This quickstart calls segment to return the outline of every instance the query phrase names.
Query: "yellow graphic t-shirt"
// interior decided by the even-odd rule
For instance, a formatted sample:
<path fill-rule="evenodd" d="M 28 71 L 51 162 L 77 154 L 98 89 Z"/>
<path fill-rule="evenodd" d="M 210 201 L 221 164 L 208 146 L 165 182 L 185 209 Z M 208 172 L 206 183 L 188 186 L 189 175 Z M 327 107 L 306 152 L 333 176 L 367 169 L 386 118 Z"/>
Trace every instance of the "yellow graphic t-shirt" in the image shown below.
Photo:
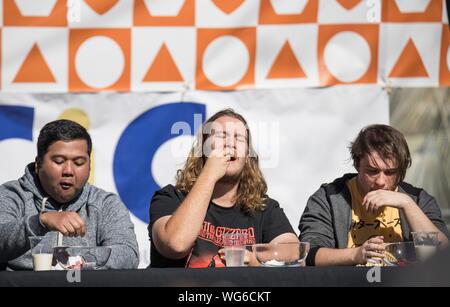
<path fill-rule="evenodd" d="M 351 194 L 352 202 L 352 222 L 348 237 L 348 243 L 347 247 L 350 248 L 359 246 L 372 237 L 377 236 L 383 236 L 385 243 L 399 242 L 403 240 L 399 212 L 398 208 L 388 207 L 384 207 L 383 211 L 377 216 L 373 215 L 362 208 L 362 204 L 363 198 L 357 186 L 356 176 L 346 182 Z"/>

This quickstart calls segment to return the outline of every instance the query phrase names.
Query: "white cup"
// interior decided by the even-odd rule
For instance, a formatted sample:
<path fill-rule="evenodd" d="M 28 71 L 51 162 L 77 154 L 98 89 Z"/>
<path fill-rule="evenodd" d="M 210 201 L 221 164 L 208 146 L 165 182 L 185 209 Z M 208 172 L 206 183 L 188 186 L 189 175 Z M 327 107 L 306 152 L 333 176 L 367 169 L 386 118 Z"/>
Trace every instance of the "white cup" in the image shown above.
<path fill-rule="evenodd" d="M 52 269 L 53 251 L 53 247 L 43 243 L 43 237 L 39 236 L 32 236 L 34 237 L 29 237 L 33 266 L 34 271 L 47 271 Z"/>
<path fill-rule="evenodd" d="M 223 243 L 225 256 L 226 266 L 229 267 L 240 267 L 244 266 L 245 262 L 246 243 L 247 235 L 240 233 L 235 233 L 231 234 L 223 234 Z"/>
<path fill-rule="evenodd" d="M 39 253 L 37 254 L 32 254 L 33 264 L 34 271 L 46 271 L 51 270 L 53 257 L 53 254 L 47 253 Z"/>

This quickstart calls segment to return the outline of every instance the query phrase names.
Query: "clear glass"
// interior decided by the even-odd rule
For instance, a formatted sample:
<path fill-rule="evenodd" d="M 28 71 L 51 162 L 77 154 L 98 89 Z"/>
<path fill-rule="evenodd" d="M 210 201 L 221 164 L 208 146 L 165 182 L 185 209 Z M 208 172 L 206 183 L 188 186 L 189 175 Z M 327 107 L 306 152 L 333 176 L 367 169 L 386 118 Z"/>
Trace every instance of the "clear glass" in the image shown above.
<path fill-rule="evenodd" d="M 229 267 L 240 267 L 245 266 L 245 258 L 246 248 L 247 234 L 239 233 L 235 233 L 231 234 L 225 234 L 222 236 L 223 240 L 223 245 L 224 249 L 226 266 Z"/>
<path fill-rule="evenodd" d="M 416 261 L 415 247 L 413 242 L 397 242 L 393 243 L 385 243 L 385 249 L 384 253 L 385 257 L 383 259 L 384 264 L 388 266 L 408 266 L 414 264 Z"/>
<path fill-rule="evenodd" d="M 438 234 L 437 232 L 412 232 L 413 240 L 415 248 L 416 256 L 419 261 L 423 262 L 432 257 L 437 251 L 439 245 Z"/>

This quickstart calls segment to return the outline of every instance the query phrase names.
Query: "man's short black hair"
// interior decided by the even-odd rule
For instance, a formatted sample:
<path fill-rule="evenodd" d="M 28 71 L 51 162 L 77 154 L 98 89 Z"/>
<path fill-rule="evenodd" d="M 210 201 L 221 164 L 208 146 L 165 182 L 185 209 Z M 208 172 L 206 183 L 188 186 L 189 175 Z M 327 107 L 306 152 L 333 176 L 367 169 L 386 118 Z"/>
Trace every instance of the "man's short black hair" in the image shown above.
<path fill-rule="evenodd" d="M 50 145 L 58 141 L 64 141 L 66 142 L 76 140 L 85 140 L 87 144 L 88 155 L 90 156 L 92 148 L 92 143 L 91 138 L 89 134 L 86 129 L 77 123 L 71 120 L 61 119 L 62 120 L 57 120 L 47 123 L 41 130 L 38 138 L 37 145 L 37 154 L 38 158 L 42 159 L 47 152 Z"/>

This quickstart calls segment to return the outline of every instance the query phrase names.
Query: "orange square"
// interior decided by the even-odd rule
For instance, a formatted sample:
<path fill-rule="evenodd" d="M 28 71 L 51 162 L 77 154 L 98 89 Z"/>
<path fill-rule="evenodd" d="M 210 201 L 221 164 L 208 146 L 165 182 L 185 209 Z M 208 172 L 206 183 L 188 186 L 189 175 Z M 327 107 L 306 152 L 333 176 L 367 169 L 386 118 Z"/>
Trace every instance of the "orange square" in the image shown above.
<path fill-rule="evenodd" d="M 3 24 L 6 26 L 30 26 L 53 27 L 62 27 L 67 26 L 67 9 L 66 0 L 58 0 L 48 16 L 43 17 L 29 16 L 23 16 L 21 13 L 14 0 L 4 0 L 3 5 L 3 17 L 4 19 Z M 39 1 L 37 0 L 29 0 L 32 1 Z"/>
<path fill-rule="evenodd" d="M 248 28 L 213 29 L 197 29 L 197 51 L 196 62 L 197 66 L 196 71 L 196 89 L 213 90 L 231 90 L 241 88 L 247 88 L 254 85 L 254 80 L 256 37 L 256 28 L 252 27 Z M 237 38 L 244 45 L 248 52 L 248 65 L 243 74 L 242 78 L 232 85 L 226 86 L 217 85 L 210 80 L 205 73 L 205 68 L 203 64 L 203 59 L 208 46 L 215 40 L 225 36 L 231 36 Z M 222 61 L 218 57 L 217 61 Z M 231 62 L 230 65 L 234 65 Z"/>
<path fill-rule="evenodd" d="M 144 2 L 144 0 L 135 0 L 134 7 L 134 18 L 133 18 L 135 26 L 195 26 L 195 0 L 186 0 L 179 12 L 178 16 L 152 16 Z"/>
<path fill-rule="evenodd" d="M 87 92 L 102 91 L 106 91 L 110 90 L 115 91 L 129 91 L 130 89 L 130 29 L 71 29 L 69 35 L 69 92 L 85 91 Z M 88 40 L 96 36 L 105 37 L 114 41 L 121 49 L 124 59 L 123 71 L 118 79 L 112 85 L 101 88 L 91 86 L 82 80 L 76 69 L 76 57 L 80 47 Z M 95 69 L 95 63 L 92 64 Z"/>
<path fill-rule="evenodd" d="M 355 24 L 350 25 L 319 25 L 318 52 L 318 65 L 320 82 L 321 86 L 325 86 L 339 84 L 373 83 L 377 82 L 378 49 L 379 25 Z M 368 44 L 371 55 L 367 70 L 356 80 L 348 82 L 339 80 L 336 76 L 331 73 L 329 68 L 325 62 L 325 49 L 328 43 L 334 36 L 343 32 L 347 33 L 350 32 L 356 34 Z M 351 66 L 352 62 L 345 62 L 345 65 Z M 345 59 L 340 58 L 336 61 L 345 61 Z M 343 47 L 353 51 L 354 51 L 347 46 Z"/>
<path fill-rule="evenodd" d="M 309 23 L 313 23 L 317 21 L 318 9 L 318 0 L 309 0 L 304 9 L 300 14 L 286 14 L 280 15 L 276 13 L 272 5 L 270 0 L 261 0 L 260 14 L 259 19 L 259 24 L 286 24 Z"/>
<path fill-rule="evenodd" d="M 442 28 L 441 52 L 440 57 L 440 85 L 443 86 L 450 86 L 450 67 L 449 69 L 450 63 L 450 54 L 449 56 L 450 50 L 450 29 L 448 25 L 443 23 Z"/>
<path fill-rule="evenodd" d="M 443 10 L 442 5 L 442 0 L 431 0 L 424 12 L 401 12 L 397 4 L 394 0 L 383 0 L 382 5 L 382 22 L 442 22 L 442 14 Z"/>

